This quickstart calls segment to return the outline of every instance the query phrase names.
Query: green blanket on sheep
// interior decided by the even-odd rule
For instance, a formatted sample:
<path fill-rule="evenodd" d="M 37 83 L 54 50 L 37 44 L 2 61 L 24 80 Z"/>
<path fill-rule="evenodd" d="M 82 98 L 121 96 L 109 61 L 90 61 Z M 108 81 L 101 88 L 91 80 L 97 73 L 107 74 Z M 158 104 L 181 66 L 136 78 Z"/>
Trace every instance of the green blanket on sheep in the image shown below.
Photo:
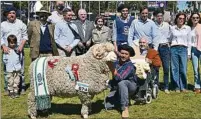
<path fill-rule="evenodd" d="M 46 65 L 47 67 L 46 57 L 42 57 L 37 59 L 36 60 L 34 63 L 33 71 L 34 83 L 35 97 L 37 110 L 42 110 L 51 108 L 51 102 L 49 93 L 47 84 L 46 75 Z"/>

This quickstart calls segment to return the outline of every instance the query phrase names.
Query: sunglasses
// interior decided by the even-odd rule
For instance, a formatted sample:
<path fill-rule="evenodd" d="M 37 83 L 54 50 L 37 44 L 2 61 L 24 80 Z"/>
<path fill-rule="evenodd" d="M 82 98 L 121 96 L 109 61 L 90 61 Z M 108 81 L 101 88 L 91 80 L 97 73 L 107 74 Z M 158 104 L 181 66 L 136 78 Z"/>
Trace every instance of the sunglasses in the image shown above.
<path fill-rule="evenodd" d="M 198 19 L 200 18 L 198 17 L 192 17 L 193 20 Z"/>
<path fill-rule="evenodd" d="M 180 18 L 177 19 L 182 20 L 186 19 L 184 18 L 178 17 Z"/>

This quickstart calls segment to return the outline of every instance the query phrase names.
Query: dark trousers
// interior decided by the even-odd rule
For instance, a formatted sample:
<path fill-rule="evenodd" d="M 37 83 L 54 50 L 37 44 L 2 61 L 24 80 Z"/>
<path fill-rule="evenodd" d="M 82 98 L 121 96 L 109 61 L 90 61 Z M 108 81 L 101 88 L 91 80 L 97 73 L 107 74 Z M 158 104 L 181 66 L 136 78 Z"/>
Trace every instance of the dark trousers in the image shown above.
<path fill-rule="evenodd" d="M 166 45 L 160 46 L 160 44 L 158 49 L 160 57 L 162 62 L 163 72 L 163 77 L 164 85 L 164 89 L 169 89 L 169 74 L 170 70 L 169 72 L 170 68 L 170 49 L 168 45 Z"/>

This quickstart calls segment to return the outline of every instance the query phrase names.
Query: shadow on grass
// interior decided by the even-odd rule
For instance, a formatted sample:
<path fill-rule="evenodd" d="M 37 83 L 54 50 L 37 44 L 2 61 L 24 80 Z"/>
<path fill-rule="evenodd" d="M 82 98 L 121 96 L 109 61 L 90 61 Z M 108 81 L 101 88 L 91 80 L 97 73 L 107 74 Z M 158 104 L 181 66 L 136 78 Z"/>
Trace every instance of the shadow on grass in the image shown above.
<path fill-rule="evenodd" d="M 50 108 L 49 112 L 42 112 L 39 114 L 41 118 L 42 117 L 46 117 L 48 113 L 49 114 L 56 113 L 60 114 L 69 115 L 80 115 L 81 113 L 81 109 L 82 105 L 80 104 L 72 104 L 68 103 L 62 104 L 58 104 L 52 103 L 51 106 L 51 110 Z M 101 112 L 101 111 L 104 107 L 103 102 L 103 100 L 99 100 L 93 103 L 92 104 L 92 112 L 89 114 L 95 114 Z"/>

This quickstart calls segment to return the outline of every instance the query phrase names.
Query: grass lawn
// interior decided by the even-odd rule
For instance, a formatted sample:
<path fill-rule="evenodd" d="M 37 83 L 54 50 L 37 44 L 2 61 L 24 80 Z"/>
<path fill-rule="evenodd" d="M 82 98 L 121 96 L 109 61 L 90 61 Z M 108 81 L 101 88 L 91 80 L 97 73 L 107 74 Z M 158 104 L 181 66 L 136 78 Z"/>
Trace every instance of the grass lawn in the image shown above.
<path fill-rule="evenodd" d="M 188 82 L 190 91 L 187 93 L 176 93 L 172 91 L 169 95 L 161 91 L 159 93 L 159 97 L 155 100 L 153 100 L 151 104 L 141 105 L 133 105 L 129 107 L 130 118 L 201 118 L 201 94 L 194 94 L 192 90 L 194 81 L 193 80 L 193 74 L 192 65 L 189 61 L 188 68 Z M 1 77 L 1 92 L 2 90 L 1 97 L 1 118 L 24 118 L 24 119 L 28 118 L 27 113 L 27 96 L 29 91 L 29 87 L 25 95 L 20 96 L 20 98 L 16 99 L 11 99 L 7 96 L 4 96 L 3 91 L 3 74 Z M 54 97 L 52 103 L 52 114 L 48 117 L 49 119 L 60 118 L 80 118 L 80 112 L 81 106 L 80 102 L 77 97 L 71 98 L 62 98 Z M 93 111 L 89 118 L 120 118 L 121 116 L 119 112 L 115 110 L 111 110 L 107 111 L 104 109 L 102 105 L 105 93 L 104 92 L 95 96 L 93 100 L 92 109 Z M 29 83 L 28 72 L 29 63 L 30 65 L 29 49 L 25 49 L 26 59 L 25 64 L 26 62 L 25 69 L 25 75 L 27 86 Z M 160 82 L 162 82 L 162 73 L 160 70 Z"/>

